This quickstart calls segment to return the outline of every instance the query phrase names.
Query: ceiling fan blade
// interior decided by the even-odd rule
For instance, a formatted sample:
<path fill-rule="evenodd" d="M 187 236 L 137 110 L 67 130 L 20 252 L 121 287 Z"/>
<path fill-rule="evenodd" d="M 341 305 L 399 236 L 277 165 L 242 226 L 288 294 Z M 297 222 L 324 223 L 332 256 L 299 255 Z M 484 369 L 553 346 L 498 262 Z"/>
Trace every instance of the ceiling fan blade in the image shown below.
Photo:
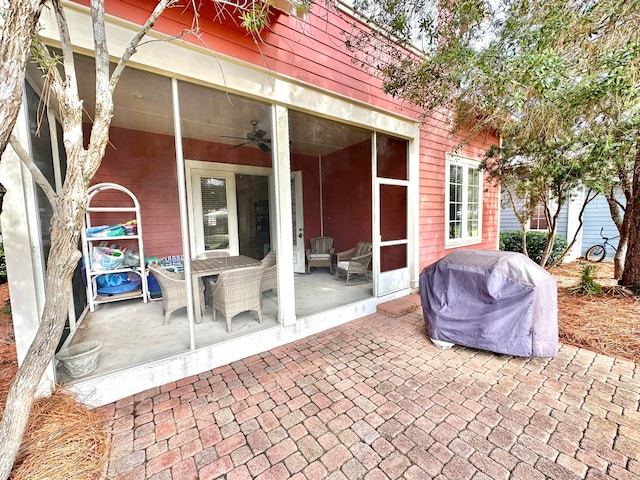
<path fill-rule="evenodd" d="M 229 136 L 221 135 L 218 137 L 223 138 L 230 138 L 235 139 L 246 140 L 246 138 L 245 137 Z"/>
<path fill-rule="evenodd" d="M 234 146 L 230 147 L 230 149 L 233 149 L 254 143 L 250 141 L 249 142 L 245 142 Z"/>
<path fill-rule="evenodd" d="M 271 151 L 271 148 L 264 143 L 262 142 L 258 142 L 257 145 L 262 151 L 267 153 Z"/>
<path fill-rule="evenodd" d="M 267 132 L 261 129 L 259 130 L 255 131 L 253 135 L 258 138 L 262 139 L 267 133 Z"/>

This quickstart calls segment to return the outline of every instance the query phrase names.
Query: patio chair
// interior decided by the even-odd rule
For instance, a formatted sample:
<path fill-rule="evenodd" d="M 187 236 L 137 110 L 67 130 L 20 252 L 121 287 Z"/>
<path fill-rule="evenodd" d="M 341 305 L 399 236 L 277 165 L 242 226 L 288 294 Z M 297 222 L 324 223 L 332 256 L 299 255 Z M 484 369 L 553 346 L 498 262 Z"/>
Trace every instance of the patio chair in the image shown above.
<path fill-rule="evenodd" d="M 333 242 L 333 237 L 318 237 L 310 238 L 310 244 L 311 248 L 306 249 L 307 267 L 307 273 L 310 273 L 312 267 L 329 267 L 331 273 L 333 273 L 332 268 L 331 257 L 334 253 Z"/>
<path fill-rule="evenodd" d="M 222 250 L 207 250 L 196 255 L 195 260 L 205 260 L 215 258 L 224 258 L 230 256 L 228 251 Z M 213 275 L 209 276 L 199 278 L 200 283 L 199 287 L 206 290 L 204 296 L 208 306 L 208 301 L 210 297 L 207 291 L 210 281 L 216 281 L 219 275 Z"/>
<path fill-rule="evenodd" d="M 216 282 L 210 281 L 209 283 L 211 299 L 211 304 L 213 308 L 213 320 L 217 322 L 217 311 L 219 311 L 226 317 L 227 331 L 231 334 L 231 321 L 234 316 L 245 311 L 257 311 L 259 322 L 263 324 L 261 305 L 261 284 L 263 272 L 262 266 L 255 267 L 250 267 L 227 270 L 221 273 Z"/>
<path fill-rule="evenodd" d="M 271 251 L 263 258 L 262 263 L 263 272 L 261 286 L 261 293 L 269 290 L 277 290 L 277 274 L 276 267 L 277 269 L 276 261 L 277 257 L 276 252 Z"/>
<path fill-rule="evenodd" d="M 359 275 L 364 275 L 364 281 L 368 281 L 368 269 L 372 256 L 372 244 L 369 242 L 358 242 L 357 246 L 350 249 L 336 254 L 337 258 L 337 271 L 336 275 L 339 279 L 343 273 L 346 278 L 346 285 L 349 285 L 349 282 L 352 276 Z"/>
<path fill-rule="evenodd" d="M 187 295 L 186 282 L 184 278 L 184 273 L 170 272 L 157 265 L 149 265 L 149 270 L 153 275 L 159 284 L 162 295 L 162 300 L 164 316 L 164 325 L 168 325 L 169 317 L 174 311 L 187 306 Z M 201 310 L 204 315 L 204 290 L 201 285 L 199 289 Z"/>

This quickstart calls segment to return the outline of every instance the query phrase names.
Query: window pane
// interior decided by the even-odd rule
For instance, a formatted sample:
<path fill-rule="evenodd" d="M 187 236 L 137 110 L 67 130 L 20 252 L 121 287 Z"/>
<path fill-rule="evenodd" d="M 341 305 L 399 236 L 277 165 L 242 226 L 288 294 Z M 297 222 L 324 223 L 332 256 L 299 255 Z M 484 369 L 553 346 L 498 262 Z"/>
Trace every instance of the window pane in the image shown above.
<path fill-rule="evenodd" d="M 480 187 L 481 181 L 480 170 L 466 162 L 462 163 L 449 163 L 449 210 L 448 235 L 450 240 L 466 240 L 480 236 L 480 229 L 481 194 Z"/>
<path fill-rule="evenodd" d="M 532 217 L 530 223 L 530 228 L 533 230 L 544 230 L 548 229 L 548 223 L 545 214 L 545 208 L 543 204 L 538 204 L 534 209 Z"/>
<path fill-rule="evenodd" d="M 297 237 L 298 233 L 296 204 L 296 194 L 295 181 L 293 176 L 290 181 L 291 191 L 291 200 L 292 222 L 292 241 L 294 249 L 296 248 L 297 244 Z"/>
<path fill-rule="evenodd" d="M 473 237 L 478 236 L 479 232 L 478 228 L 479 222 L 479 200 L 480 196 L 479 191 L 479 169 L 468 168 L 468 172 L 467 221 L 467 230 L 466 235 L 469 237 Z"/>
<path fill-rule="evenodd" d="M 227 183 L 225 178 L 201 178 L 202 205 L 203 219 L 203 226 L 205 245 L 205 250 L 215 250 L 228 248 L 229 244 L 228 210 L 227 207 Z"/>
<path fill-rule="evenodd" d="M 377 161 L 377 175 L 380 177 L 404 180 L 408 180 L 407 165 L 407 151 L 408 141 L 399 139 L 378 134 L 376 143 Z"/>
<path fill-rule="evenodd" d="M 402 244 L 400 245 L 396 245 L 381 247 L 380 250 L 380 266 L 381 272 L 385 272 L 407 267 L 407 244 Z"/>
<path fill-rule="evenodd" d="M 403 186 L 389 185 L 380 185 L 380 230 L 383 241 L 399 240 L 407 238 L 407 187 Z"/>

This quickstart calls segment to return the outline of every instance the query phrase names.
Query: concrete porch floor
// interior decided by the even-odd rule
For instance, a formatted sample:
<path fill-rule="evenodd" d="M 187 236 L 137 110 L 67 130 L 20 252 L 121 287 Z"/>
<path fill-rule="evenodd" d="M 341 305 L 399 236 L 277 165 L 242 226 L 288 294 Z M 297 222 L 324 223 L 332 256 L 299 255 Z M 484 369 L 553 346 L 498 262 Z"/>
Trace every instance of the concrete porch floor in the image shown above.
<path fill-rule="evenodd" d="M 103 342 L 97 369 L 82 379 L 94 378 L 113 372 L 141 365 L 189 351 L 190 345 L 189 325 L 185 307 L 173 313 L 167 325 L 163 325 L 163 312 L 161 300 L 144 303 L 138 298 L 99 305 L 95 312 L 88 314 L 79 327 L 71 345 L 90 340 L 98 340 Z M 326 269 L 315 269 L 309 274 L 295 274 L 295 291 L 296 315 L 298 319 L 364 300 L 373 296 L 371 282 L 346 286 L 344 279 L 339 280 Z M 227 333 L 225 318 L 219 314 L 217 323 L 212 322 L 212 311 L 209 306 L 201 324 L 194 324 L 196 348 L 213 345 L 266 329 L 278 327 L 277 314 L 277 293 L 266 291 L 263 295 L 263 324 L 259 324 L 256 312 L 244 312 L 232 318 L 232 334 Z M 57 382 L 64 384 L 72 381 L 60 363 L 57 370 Z"/>

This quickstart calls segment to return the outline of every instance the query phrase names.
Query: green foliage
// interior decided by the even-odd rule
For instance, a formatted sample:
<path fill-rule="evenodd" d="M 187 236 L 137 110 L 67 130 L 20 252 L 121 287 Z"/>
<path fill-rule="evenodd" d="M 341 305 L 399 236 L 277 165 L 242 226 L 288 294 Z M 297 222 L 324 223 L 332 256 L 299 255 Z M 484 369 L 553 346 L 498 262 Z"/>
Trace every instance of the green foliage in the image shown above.
<path fill-rule="evenodd" d="M 6 262 L 5 257 L 4 247 L 3 243 L 0 242 L 0 283 L 5 283 L 7 280 Z"/>
<path fill-rule="evenodd" d="M 542 258 L 542 255 L 546 245 L 548 236 L 546 232 L 530 232 L 527 232 L 527 250 L 529 258 L 539 264 Z M 522 231 L 517 230 L 513 231 L 500 232 L 500 251 L 510 251 L 522 253 Z M 567 247 L 567 242 L 565 238 L 556 236 L 554 242 L 551 254 L 546 265 L 551 265 L 556 262 Z"/>
<path fill-rule="evenodd" d="M 568 292 L 578 295 L 600 295 L 602 292 L 602 287 L 596 280 L 596 275 L 598 267 L 592 264 L 582 263 L 582 268 L 581 277 L 579 283 L 568 288 Z"/>

